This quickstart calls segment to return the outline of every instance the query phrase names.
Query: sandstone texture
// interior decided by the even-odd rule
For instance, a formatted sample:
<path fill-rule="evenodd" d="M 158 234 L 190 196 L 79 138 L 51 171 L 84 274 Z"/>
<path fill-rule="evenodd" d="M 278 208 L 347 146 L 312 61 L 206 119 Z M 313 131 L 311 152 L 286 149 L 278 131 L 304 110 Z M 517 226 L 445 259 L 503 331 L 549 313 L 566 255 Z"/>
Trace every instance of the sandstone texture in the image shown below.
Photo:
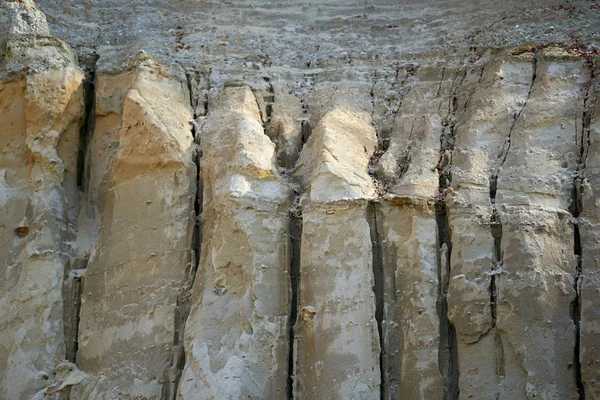
<path fill-rule="evenodd" d="M 349 399 L 459 400 L 600 399 L 600 3 L 593 1 L 432 1 L 314 2 L 220 1 L 5 0 L 0 3 L 0 400 Z"/>

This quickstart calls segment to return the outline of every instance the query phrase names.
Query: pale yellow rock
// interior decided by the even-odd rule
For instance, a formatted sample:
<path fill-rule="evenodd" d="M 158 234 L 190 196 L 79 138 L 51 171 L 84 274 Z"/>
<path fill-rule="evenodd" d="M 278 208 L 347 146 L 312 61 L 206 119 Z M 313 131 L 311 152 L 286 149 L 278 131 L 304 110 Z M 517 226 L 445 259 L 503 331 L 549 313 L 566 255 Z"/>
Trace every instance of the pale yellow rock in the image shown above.
<path fill-rule="evenodd" d="M 345 200 L 368 199 L 375 196 L 375 189 L 372 179 L 368 174 L 369 161 L 377 146 L 376 134 L 370 123 L 369 104 L 367 87 L 348 84 L 339 89 L 327 86 L 315 90 L 314 106 L 316 110 L 311 119 L 314 124 L 310 138 L 304 147 L 296 166 L 295 173 L 305 188 L 311 202 L 326 203 Z M 326 94 L 330 97 L 323 99 Z"/>
<path fill-rule="evenodd" d="M 497 282 L 498 291 L 497 304 L 497 327 L 501 334 L 501 341 L 503 370 L 501 374 L 507 387 L 514 388 L 512 398 L 525 399 L 536 397 L 547 399 L 576 398 L 575 375 L 573 368 L 575 329 L 570 317 L 571 303 L 575 297 L 573 282 L 575 271 L 575 262 L 573 254 L 573 237 L 572 216 L 566 212 L 511 208 L 502 212 L 501 217 L 503 233 L 502 242 L 503 262 L 502 271 Z"/>
<path fill-rule="evenodd" d="M 497 206 L 502 227 L 502 271 L 497 277 L 497 327 L 500 332 L 503 376 L 506 386 L 513 389 L 513 398 L 530 398 L 534 396 L 550 399 L 573 398 L 577 396 L 574 360 L 575 338 L 575 325 L 572 319 L 572 303 L 575 299 L 574 280 L 577 273 L 574 252 L 574 233 L 572 216 L 567 210 L 572 198 L 573 177 L 577 167 L 579 147 L 575 136 L 568 126 L 576 126 L 577 106 L 583 104 L 583 85 L 587 73 L 582 61 L 554 60 L 538 55 L 535 79 L 528 100 L 515 124 L 511 137 L 511 146 L 498 178 Z"/>
<path fill-rule="evenodd" d="M 526 205 L 560 208 L 564 210 L 568 209 L 573 178 L 572 174 L 575 170 L 578 159 L 579 148 L 574 137 L 577 109 L 583 102 L 583 83 L 589 78 L 583 61 L 560 61 L 550 60 L 540 57 L 536 64 L 536 77 L 527 102 L 515 124 L 511 137 L 510 149 L 499 174 L 498 185 L 497 204 Z"/>
<path fill-rule="evenodd" d="M 202 254 L 195 286 L 191 313 L 186 325 L 185 339 L 186 361 L 179 387 L 178 399 L 236 399 L 245 398 L 278 399 L 286 397 L 288 341 L 290 302 L 288 239 L 288 225 L 289 189 L 277 170 L 275 146 L 264 132 L 256 99 L 249 87 L 227 87 L 210 105 L 208 115 L 200 128 L 201 176 L 204 188 L 202 222 Z"/>
<path fill-rule="evenodd" d="M 383 196 L 390 201 L 378 207 L 377 225 L 383 227 L 382 242 L 384 285 L 384 366 L 384 398 L 440 399 L 449 394 L 454 362 L 451 346 L 453 328 L 448 324 L 444 303 L 448 277 L 446 272 L 449 250 L 438 233 L 438 223 L 434 209 L 435 199 L 443 197 L 440 191 L 440 173 L 445 173 L 451 160 L 451 131 L 461 117 L 469 100 L 472 89 L 479 79 L 481 65 L 441 67 L 429 65 L 421 67 L 408 81 L 408 88 L 391 133 L 389 148 L 378 163 L 377 174 L 390 193 Z"/>
<path fill-rule="evenodd" d="M 0 10 L 0 20 L 6 22 L 0 30 L 0 203 L 0 399 L 29 399 L 54 381 L 54 374 L 65 356 L 65 337 L 63 333 L 63 277 L 69 270 L 74 219 L 77 208 L 77 152 L 83 112 L 83 73 L 74 63 L 75 58 L 65 43 L 51 37 L 45 18 L 32 1 L 2 3 Z"/>
<path fill-rule="evenodd" d="M 375 195 L 374 184 L 368 173 L 368 164 L 377 144 L 376 134 L 370 123 L 368 87 L 343 82 L 333 86 L 324 85 L 314 90 L 315 113 L 310 116 L 314 124 L 311 135 L 299 158 L 296 173 L 306 193 L 303 204 L 303 224 L 301 245 L 298 319 L 294 328 L 294 397 L 300 399 L 329 399 L 334 398 L 377 399 L 380 395 L 379 353 L 380 349 L 373 290 L 373 262 L 370 229 L 367 216 L 367 201 Z"/>
<path fill-rule="evenodd" d="M 503 150 L 507 151 L 509 143 L 507 139 L 515 122 L 515 118 L 526 103 L 534 74 L 534 64 L 532 60 L 519 60 L 502 53 L 493 58 L 484 68 L 481 80 L 474 91 L 464 115 L 456 129 L 456 139 L 452 159 L 452 187 L 456 193 L 453 200 L 464 206 L 471 205 L 482 206 L 491 212 L 490 193 L 491 176 L 500 168 L 503 161 Z"/>
<path fill-rule="evenodd" d="M 380 348 L 375 311 L 370 231 L 367 219 L 367 205 L 365 201 L 331 204 L 312 203 L 303 213 L 303 222 L 298 317 L 294 330 L 295 346 L 294 397 L 300 399 L 329 399 L 333 398 L 378 399 L 380 394 L 379 352 Z"/>
<path fill-rule="evenodd" d="M 81 399 L 109 399 L 160 398 L 174 392 L 176 383 L 171 364 L 178 349 L 173 347 L 181 328 L 176 316 L 178 296 L 187 296 L 182 292 L 192 261 L 191 249 L 196 169 L 192 160 L 193 140 L 188 123 L 191 113 L 185 80 L 181 72 L 169 71 L 151 59 L 138 59 L 135 68 L 119 75 L 99 75 L 97 84 L 96 127 L 89 149 L 89 179 L 86 196 L 87 204 L 79 221 L 83 225 L 88 218 L 96 220 L 97 232 L 82 230 L 78 243 L 92 242 L 91 248 L 81 250 L 90 252 L 90 260 L 85 274 L 79 328 L 79 350 L 76 363 L 90 376 L 87 382 L 73 390 L 72 396 Z"/>
<path fill-rule="evenodd" d="M 499 376 L 502 356 L 499 352 L 499 333 L 494 329 L 490 291 L 492 279 L 501 271 L 501 258 L 495 246 L 501 231 L 498 227 L 495 240 L 492 230 L 493 209 L 490 197 L 492 181 L 503 160 L 503 152 L 508 150 L 507 138 L 513 127 L 515 117 L 521 110 L 527 98 L 532 83 L 534 68 L 533 61 L 512 59 L 505 54 L 498 54 L 486 65 L 481 76 L 481 81 L 475 89 L 464 114 L 456 129 L 456 139 L 452 159 L 452 191 L 447 195 L 452 236 L 452 254 L 448 298 L 448 315 L 457 331 L 458 338 L 457 346 L 460 375 L 459 382 L 461 398 L 493 399 L 514 396 L 513 388 L 506 385 Z"/>

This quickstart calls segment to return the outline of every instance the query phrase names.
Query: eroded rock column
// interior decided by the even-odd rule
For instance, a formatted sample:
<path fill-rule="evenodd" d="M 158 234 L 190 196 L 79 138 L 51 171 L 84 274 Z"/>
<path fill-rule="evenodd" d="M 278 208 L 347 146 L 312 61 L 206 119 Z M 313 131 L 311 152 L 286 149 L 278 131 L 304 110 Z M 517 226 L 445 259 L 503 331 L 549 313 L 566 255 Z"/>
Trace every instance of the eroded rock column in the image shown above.
<path fill-rule="evenodd" d="M 452 163 L 452 190 L 447 194 L 453 247 L 448 299 L 449 316 L 456 328 L 458 337 L 457 346 L 460 374 L 460 398 L 498 399 L 515 397 L 515 387 L 504 382 L 505 369 L 499 334 L 496 328 L 496 278 L 501 271 L 501 226 L 493 207 L 496 189 L 496 176 L 509 145 L 507 138 L 514 126 L 515 120 L 527 99 L 534 75 L 534 64 L 530 54 L 519 59 L 502 52 L 495 55 L 485 66 L 479 83 L 457 128 Z"/>
<path fill-rule="evenodd" d="M 178 335 L 183 328 L 178 318 L 178 301 L 192 264 L 191 245 L 194 217 L 195 167 L 193 160 L 193 142 L 189 122 L 192 114 L 183 71 L 171 70 L 141 55 L 117 73 L 99 73 L 97 80 L 96 117 L 95 129 L 88 152 L 89 181 L 87 181 L 86 204 L 79 219 L 78 243 L 84 253 L 89 252 L 89 262 L 85 275 L 79 327 L 79 350 L 76 363 L 90 375 L 88 383 L 74 391 L 73 396 L 80 399 L 121 399 L 173 397 L 177 374 Z"/>
<path fill-rule="evenodd" d="M 516 388 L 513 398 L 526 398 L 537 397 L 550 399 L 577 398 L 575 358 L 574 354 L 576 325 L 572 313 L 572 304 L 576 297 L 574 286 L 576 274 L 573 219 L 569 211 L 574 173 L 577 169 L 579 148 L 575 133 L 577 109 L 583 102 L 583 84 L 589 75 L 582 60 L 550 49 L 537 54 L 535 77 L 527 102 L 516 120 L 510 139 L 511 144 L 498 177 L 496 204 L 502 229 L 501 249 L 502 263 L 500 274 L 496 276 L 497 298 L 497 325 L 501 339 L 502 358 L 507 386 Z"/>
<path fill-rule="evenodd" d="M 441 245 L 439 238 L 433 197 L 438 193 L 438 173 L 436 167 L 439 157 L 439 145 L 442 119 L 446 112 L 444 100 L 452 83 L 448 80 L 444 80 L 442 68 L 426 66 L 420 69 L 407 80 L 408 88 L 390 135 L 390 146 L 379 162 L 378 175 L 389 188 L 384 195 L 385 201 L 378 205 L 377 221 L 381 236 L 384 287 L 383 292 L 383 354 L 384 398 L 442 399 L 443 383 L 439 361 L 440 334 L 439 295 L 439 249 Z M 443 85 L 443 97 L 439 93 Z"/>
<path fill-rule="evenodd" d="M 65 358 L 65 346 L 62 290 L 64 277 L 70 267 L 71 244 L 74 234 L 73 225 L 77 207 L 77 151 L 83 112 L 83 73 L 76 65 L 75 58 L 65 43 L 51 37 L 44 15 L 36 9 L 32 1 L 6 2 L 0 6 L 0 57 L 2 64 L 0 71 L 0 399 L 30 399 L 55 383 L 55 375 Z"/>
<path fill-rule="evenodd" d="M 370 228 L 367 216 L 368 201 L 375 195 L 374 183 L 367 172 L 369 160 L 377 145 L 376 133 L 370 123 L 370 108 L 369 89 L 364 85 L 342 83 L 336 85 L 324 84 L 316 89 L 309 110 L 314 108 L 312 133 L 299 158 L 296 171 L 304 189 L 302 238 L 301 243 L 298 319 L 294 329 L 295 340 L 294 361 L 294 397 L 300 399 L 331 399 L 335 398 L 380 399 L 380 346 L 375 311 L 372 249 Z"/>
<path fill-rule="evenodd" d="M 378 164 L 377 173 L 384 191 L 384 201 L 378 208 L 378 225 L 381 225 L 384 281 L 384 353 L 383 357 L 384 397 L 389 399 L 402 398 L 429 399 L 454 398 L 458 393 L 458 366 L 455 331 L 448 317 L 446 297 L 452 249 L 451 232 L 444 196 L 451 179 L 451 153 L 454 143 L 454 130 L 469 100 L 470 92 L 480 77 L 480 65 L 474 66 L 470 60 L 461 64 L 451 63 L 445 66 L 426 64 L 415 71 L 411 69 L 406 84 L 407 90 L 390 136 L 390 145 Z"/>
<path fill-rule="evenodd" d="M 202 224 L 202 253 L 193 298 L 193 307 L 186 325 L 185 343 L 186 362 L 179 388 L 179 399 L 194 399 L 285 398 L 287 381 L 288 325 L 290 302 L 288 239 L 288 214 L 290 190 L 278 172 L 275 145 L 265 133 L 256 98 L 249 87 L 228 87 L 210 103 L 208 116 L 200 128 L 201 174 L 204 189 Z"/>

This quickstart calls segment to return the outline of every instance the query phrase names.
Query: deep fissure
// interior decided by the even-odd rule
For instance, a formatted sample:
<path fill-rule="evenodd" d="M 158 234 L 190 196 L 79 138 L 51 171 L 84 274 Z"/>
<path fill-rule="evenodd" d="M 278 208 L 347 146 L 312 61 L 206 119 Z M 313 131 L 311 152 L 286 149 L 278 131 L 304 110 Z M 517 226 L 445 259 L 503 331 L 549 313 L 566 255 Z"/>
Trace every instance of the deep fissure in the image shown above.
<path fill-rule="evenodd" d="M 80 66 L 84 72 L 84 79 L 82 83 L 83 91 L 83 121 L 80 127 L 77 158 L 77 168 L 76 181 L 79 191 L 86 191 L 89 171 L 86 167 L 87 152 L 95 127 L 96 82 L 97 76 L 96 70 L 99 57 L 95 51 L 87 52 L 83 51 L 79 54 Z M 63 288 L 63 295 L 65 300 L 64 313 L 64 336 L 66 353 L 65 358 L 75 364 L 79 347 L 78 339 L 81 305 L 84 287 L 84 276 L 88 261 L 88 256 L 74 258 L 74 268 L 66 268 Z"/>
<path fill-rule="evenodd" d="M 440 339 L 438 356 L 440 372 L 444 381 L 443 396 L 444 400 L 458 400 L 459 396 L 459 381 L 458 358 L 456 330 L 448 318 L 448 311 L 447 294 L 449 283 L 451 254 L 452 252 L 451 233 L 448 218 L 447 207 L 445 201 L 437 201 L 435 205 L 436 220 L 438 229 L 438 252 L 437 259 L 438 269 L 437 273 L 439 282 L 438 289 L 437 311 L 439 316 L 439 321 Z"/>
<path fill-rule="evenodd" d="M 81 66 L 84 72 L 83 90 L 84 104 L 84 118 L 83 123 L 80 128 L 79 137 L 79 146 L 77 158 L 77 187 L 81 190 L 85 190 L 85 185 L 87 181 L 87 176 L 86 161 L 88 146 L 91 140 L 95 126 L 96 81 L 97 75 L 96 70 L 99 57 L 94 51 L 93 53 L 80 55 L 81 62 Z"/>
<path fill-rule="evenodd" d="M 492 255 L 492 263 L 490 273 L 489 298 L 492 327 L 491 331 L 494 336 L 494 341 L 496 365 L 496 376 L 503 378 L 505 373 L 504 347 L 500 333 L 497 328 L 497 303 L 498 299 L 497 276 L 501 273 L 503 261 L 502 244 L 502 225 L 498 214 L 494 208 L 490 220 L 490 228 L 494 246 L 494 251 Z"/>
<path fill-rule="evenodd" d="M 512 134 L 518 121 L 530 98 L 537 75 L 537 59 L 534 55 L 533 62 L 533 71 L 530 86 L 524 102 L 517 113 L 515 113 L 505 142 L 498 157 L 501 161 L 490 176 L 489 191 L 490 202 L 492 207 L 492 213 L 490 219 L 490 232 L 492 236 L 494 249 L 492 256 L 492 263 L 489 274 L 490 279 L 489 290 L 489 302 L 491 322 L 492 327 L 491 331 L 494 336 L 494 342 L 496 362 L 496 376 L 503 378 L 505 374 L 504 345 L 500 333 L 497 327 L 498 277 L 502 270 L 503 261 L 502 242 L 502 224 L 496 206 L 497 185 L 498 181 L 499 173 L 507 158 L 512 144 Z"/>
<path fill-rule="evenodd" d="M 289 337 L 288 350 L 287 394 L 287 399 L 293 399 L 294 395 L 294 365 L 295 361 L 294 352 L 294 327 L 297 321 L 299 284 L 300 284 L 300 262 L 302 229 L 302 212 L 298 203 L 301 195 L 299 191 L 294 191 L 293 196 L 292 203 L 289 214 L 289 246 L 290 250 L 289 267 L 291 290 L 291 296 L 288 332 Z"/>
<path fill-rule="evenodd" d="M 299 188 L 294 188 L 295 185 L 293 181 L 292 170 L 284 168 L 284 175 L 292 186 L 292 195 L 289 213 L 289 261 L 288 270 L 290 281 L 291 296 L 288 323 L 288 343 L 286 395 L 288 400 L 294 399 L 294 387 L 295 351 L 295 335 L 294 330 L 298 315 L 299 293 L 301 274 L 300 275 L 301 263 L 301 249 L 303 222 L 302 209 L 300 203 L 302 193 Z M 310 135 L 311 129 L 310 121 L 306 119 L 307 108 L 303 100 L 301 100 L 304 118 L 301 121 L 301 140 L 299 152 L 302 150 L 303 145 L 307 142 Z M 269 83 L 270 87 L 270 92 L 272 96 L 271 103 L 275 102 L 275 98 L 272 84 Z M 283 164 L 282 160 L 278 160 L 280 164 Z"/>
<path fill-rule="evenodd" d="M 456 330 L 448 316 L 448 305 L 447 298 L 451 268 L 452 245 L 450 224 L 448 217 L 448 210 L 445 198 L 446 192 L 451 185 L 452 177 L 451 165 L 455 139 L 455 130 L 459 121 L 457 115 L 459 108 L 457 93 L 463 83 L 467 73 L 466 66 L 460 80 L 456 86 L 457 76 L 452 75 L 452 90 L 448 98 L 446 115 L 441 122 L 440 148 L 437 168 L 438 172 L 438 192 L 435 205 L 436 222 L 438 229 L 437 264 L 438 288 L 437 311 L 439 318 L 439 326 L 440 336 L 438 356 L 438 363 L 443 382 L 443 399 L 448 400 L 458 400 L 460 395 L 457 340 Z M 437 95 L 441 96 L 441 90 L 446 71 L 443 66 Z M 440 102 L 440 110 L 443 102 Z M 463 109 L 467 106 L 465 102 Z"/>
<path fill-rule="evenodd" d="M 380 387 L 380 398 L 384 399 L 387 393 L 387 375 L 384 370 L 384 353 L 385 351 L 383 330 L 384 308 L 384 280 L 383 261 L 382 242 L 377 215 L 378 202 L 370 201 L 368 204 L 367 215 L 370 232 L 370 236 L 372 252 L 372 264 L 374 284 L 372 289 L 375 297 L 375 317 L 377 325 L 379 337 L 380 347 L 379 361 L 381 382 Z"/>
<path fill-rule="evenodd" d="M 76 363 L 77 354 L 79 347 L 78 337 L 79 329 L 81 303 L 84 287 L 84 278 L 85 270 L 87 266 L 88 258 L 87 257 L 75 261 L 80 264 L 74 269 L 69 271 L 66 280 L 66 284 L 64 288 L 65 308 L 64 312 L 65 316 L 64 326 L 64 330 L 66 353 L 66 359 L 72 363 Z"/>
<path fill-rule="evenodd" d="M 583 184 L 585 180 L 585 170 L 590 142 L 590 127 L 595 109 L 595 101 L 598 99 L 591 99 L 592 86 L 595 80 L 595 64 L 592 60 L 588 60 L 588 64 L 590 69 L 590 76 L 589 85 L 586 89 L 583 99 L 583 107 L 581 126 L 581 136 L 579 139 L 579 156 L 576 175 L 575 174 L 572 188 L 570 210 L 574 220 L 573 228 L 574 236 L 574 248 L 573 248 L 576 264 L 576 268 L 573 286 L 575 293 L 575 297 L 571 304 L 571 316 L 575 330 L 575 339 L 573 360 L 575 379 L 579 397 L 580 400 L 585 400 L 586 396 L 585 389 L 582 379 L 581 362 L 581 287 L 583 272 L 582 267 L 583 249 L 582 250 L 579 222 L 579 218 L 582 211 L 582 206 Z"/>
<path fill-rule="evenodd" d="M 191 107 L 193 111 L 190 129 L 194 142 L 192 152 L 192 159 L 195 169 L 194 187 L 195 193 L 193 204 L 194 209 L 190 257 L 186 269 L 186 278 L 178 295 L 175 310 L 173 348 L 173 358 L 169 374 L 166 390 L 161 396 L 166 400 L 172 400 L 176 398 L 179 384 L 185 364 L 186 359 L 184 347 L 185 326 L 191 310 L 191 303 L 190 298 L 200 262 L 200 257 L 202 246 L 202 228 L 201 219 L 203 203 L 203 188 L 200 170 L 200 161 L 202 154 L 200 144 L 200 131 L 198 123 L 198 118 L 205 116 L 207 111 L 206 99 L 202 107 L 200 102 L 201 88 L 201 79 L 198 71 L 186 71 L 186 78 Z"/>

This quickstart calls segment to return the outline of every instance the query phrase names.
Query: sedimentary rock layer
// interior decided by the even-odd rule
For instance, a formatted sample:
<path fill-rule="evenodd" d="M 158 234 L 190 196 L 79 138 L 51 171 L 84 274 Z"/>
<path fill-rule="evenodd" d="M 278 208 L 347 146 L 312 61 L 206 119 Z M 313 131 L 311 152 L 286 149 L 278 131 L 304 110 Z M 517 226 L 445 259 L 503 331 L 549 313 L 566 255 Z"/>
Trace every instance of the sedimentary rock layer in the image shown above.
<path fill-rule="evenodd" d="M 375 194 L 373 181 L 367 173 L 369 159 L 377 144 L 376 134 L 370 123 L 368 87 L 343 82 L 334 87 L 328 85 L 315 88 L 314 104 L 317 106 L 310 138 L 304 147 L 297 164 L 297 172 L 306 194 L 302 202 L 303 225 L 301 242 L 298 320 L 294 329 L 294 396 L 301 399 L 326 398 L 339 398 L 376 399 L 380 394 L 379 352 L 380 346 L 375 311 L 372 250 L 367 210 L 368 202 Z"/>
<path fill-rule="evenodd" d="M 596 50 L 577 44 L 490 48 L 389 58 L 371 56 L 309 61 L 304 68 L 273 66 L 260 48 L 261 59 L 225 60 L 223 65 L 135 50 L 126 57 L 91 47 L 73 49 L 52 36 L 44 17 L 30 0 L 0 3 L 0 399 L 524 399 L 600 399 L 598 298 L 600 135 Z M 183 27 L 174 32 L 180 51 L 185 51 Z"/>

